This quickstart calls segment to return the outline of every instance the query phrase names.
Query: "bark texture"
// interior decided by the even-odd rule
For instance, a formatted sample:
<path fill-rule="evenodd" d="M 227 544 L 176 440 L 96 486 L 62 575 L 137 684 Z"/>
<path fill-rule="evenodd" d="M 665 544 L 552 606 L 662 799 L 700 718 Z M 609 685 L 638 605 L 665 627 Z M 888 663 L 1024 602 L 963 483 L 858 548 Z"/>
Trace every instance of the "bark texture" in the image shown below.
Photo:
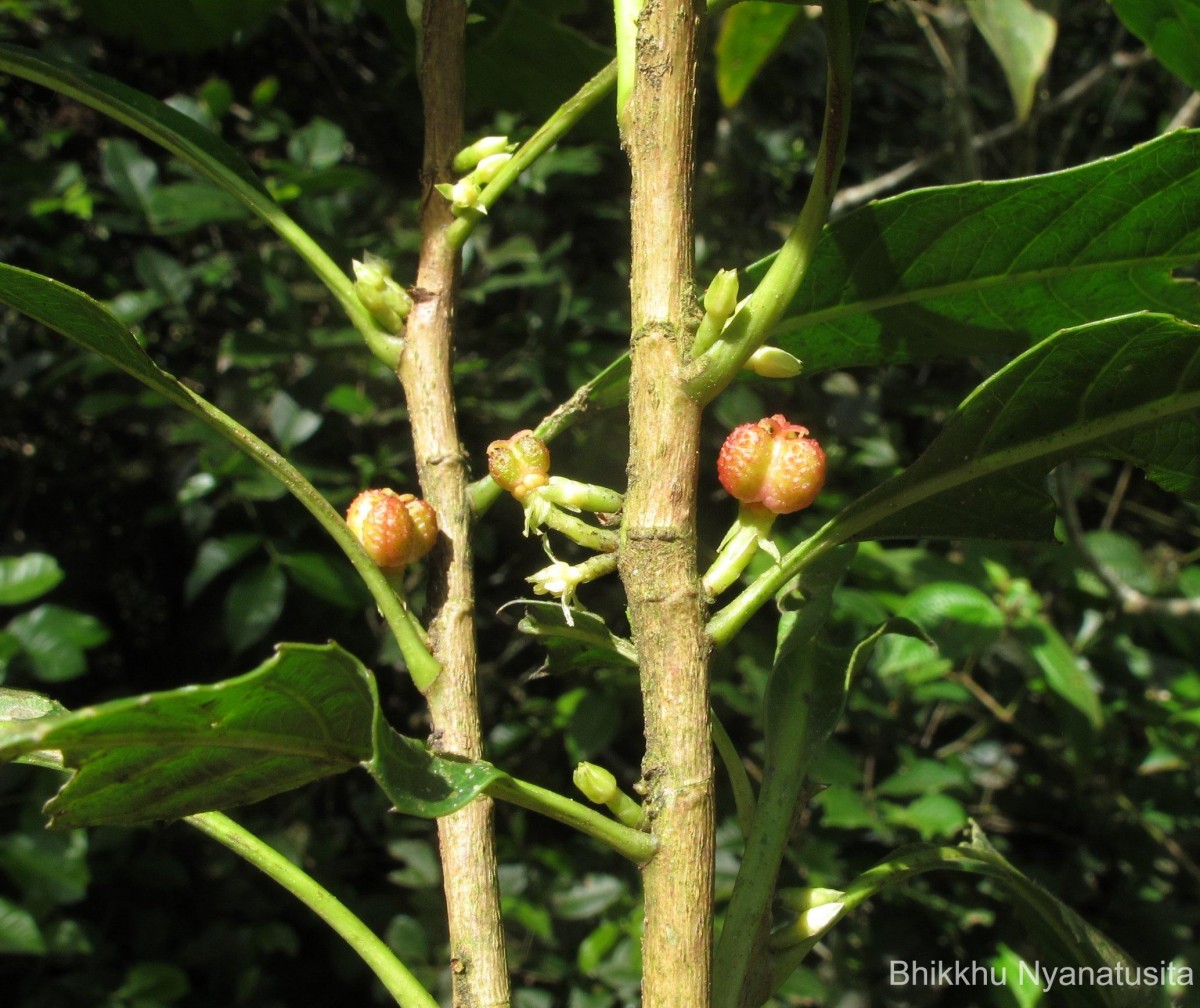
<path fill-rule="evenodd" d="M 712 942 L 713 808 L 707 674 L 709 642 L 704 630 L 705 608 L 696 565 L 696 495 L 700 408 L 683 390 L 682 375 L 694 318 L 692 209 L 691 204 L 698 6 L 688 0 L 646 0 L 638 20 L 636 77 L 630 104 L 622 116 L 623 138 L 632 170 L 632 201 L 630 463 L 620 560 L 641 671 L 647 746 L 643 769 L 652 829 L 661 847 L 644 871 L 645 907 L 643 1008 L 701 1008 L 709 1004 Z"/>
<path fill-rule="evenodd" d="M 433 730 L 432 743 L 437 751 L 473 758 L 482 757 L 482 738 L 477 699 L 474 594 L 469 543 L 470 523 L 466 459 L 458 437 L 451 378 L 454 306 L 458 279 L 458 253 L 449 243 L 447 229 L 453 221 L 448 202 L 431 189 L 435 183 L 452 180 L 449 164 L 462 144 L 465 4 L 460 0 L 438 0 L 424 5 L 420 78 L 426 130 L 422 176 L 421 256 L 399 373 L 405 390 L 422 493 L 438 512 L 441 535 L 431 558 L 430 645 L 443 670 L 427 694 Z M 496 1008 L 509 1005 L 509 987 L 498 893 L 491 800 L 481 796 L 458 812 L 437 822 L 448 919 L 455 1008 Z"/>

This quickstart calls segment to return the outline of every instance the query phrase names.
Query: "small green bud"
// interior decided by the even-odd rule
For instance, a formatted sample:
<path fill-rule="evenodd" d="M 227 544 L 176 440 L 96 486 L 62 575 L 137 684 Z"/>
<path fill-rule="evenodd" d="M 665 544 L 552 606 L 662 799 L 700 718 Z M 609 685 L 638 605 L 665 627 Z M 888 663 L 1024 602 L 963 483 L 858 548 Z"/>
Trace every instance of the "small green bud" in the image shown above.
<path fill-rule="evenodd" d="M 472 181 L 481 186 L 491 182 L 498 172 L 513 156 L 508 153 L 499 153 L 488 156 L 481 160 L 476 168 L 471 172 L 470 177 Z"/>
<path fill-rule="evenodd" d="M 367 252 L 363 261 L 353 260 L 352 265 L 356 279 L 354 287 L 359 300 L 381 326 L 389 332 L 395 333 L 401 330 L 413 304 L 411 297 L 404 288 L 391 277 L 391 266 L 379 257 Z"/>
<path fill-rule="evenodd" d="M 776 949 L 788 948 L 815 940 L 837 920 L 845 906 L 844 899 L 845 893 L 839 890 L 820 888 L 783 889 L 778 893 L 781 904 L 798 914 L 797 919 L 773 935 L 771 939 L 771 946 Z"/>
<path fill-rule="evenodd" d="M 510 152 L 516 149 L 516 143 L 510 143 L 507 136 L 488 136 L 480 139 L 462 150 L 455 156 L 452 167 L 456 173 L 463 174 L 470 172 L 485 159 L 493 155 Z"/>
<path fill-rule="evenodd" d="M 765 378 L 778 379 L 792 378 L 800 374 L 804 368 L 802 362 L 792 354 L 780 348 L 763 346 L 756 350 L 747 361 L 744 367 Z"/>
<path fill-rule="evenodd" d="M 599 514 L 611 514 L 621 511 L 623 507 L 623 496 L 618 492 L 602 486 L 584 483 L 566 478 L 551 476 L 547 485 L 541 488 L 540 495 L 547 501 L 572 510 L 583 510 Z"/>
<path fill-rule="evenodd" d="M 783 907 L 797 913 L 803 913 L 814 908 L 834 903 L 839 903 L 845 895 L 844 891 L 829 888 L 815 887 L 793 887 L 779 890 L 777 895 L 780 903 Z"/>
<path fill-rule="evenodd" d="M 615 778 L 611 772 L 604 768 L 587 762 L 580 762 L 573 774 L 573 781 L 578 789 L 591 801 L 597 804 L 604 804 L 624 825 L 640 830 L 644 825 L 645 817 L 644 811 L 639 803 L 619 789 Z"/>
<path fill-rule="evenodd" d="M 486 214 L 486 207 L 479 201 L 481 187 L 468 175 L 455 184 L 441 183 L 434 186 L 435 190 L 450 201 L 453 212 L 457 217 L 470 210 Z"/>
<path fill-rule="evenodd" d="M 604 768 L 588 762 L 580 762 L 573 773 L 573 781 L 578 790 L 590 801 L 596 804 L 606 804 L 618 791 L 616 779 L 611 772 Z"/>
<path fill-rule="evenodd" d="M 719 270 L 711 282 L 704 296 L 704 307 L 706 315 L 712 316 L 718 325 L 723 325 L 735 311 L 738 303 L 739 281 L 736 268 Z"/>

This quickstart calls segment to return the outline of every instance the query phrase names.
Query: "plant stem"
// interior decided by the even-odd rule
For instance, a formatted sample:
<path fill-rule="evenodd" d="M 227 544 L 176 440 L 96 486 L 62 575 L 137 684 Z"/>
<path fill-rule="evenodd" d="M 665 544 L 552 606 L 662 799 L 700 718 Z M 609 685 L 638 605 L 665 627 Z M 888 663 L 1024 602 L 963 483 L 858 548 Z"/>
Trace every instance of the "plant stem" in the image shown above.
<path fill-rule="evenodd" d="M 626 825 L 589 807 L 555 792 L 515 778 L 501 777 L 489 784 L 486 791 L 495 798 L 529 809 L 570 826 L 600 841 L 636 864 L 644 865 L 654 857 L 657 847 L 654 838 L 641 830 Z"/>
<path fill-rule="evenodd" d="M 729 323 L 715 344 L 694 362 L 688 373 L 687 390 L 705 405 L 729 384 L 756 349 L 766 340 L 794 298 L 811 261 L 819 237 L 826 222 L 836 188 L 845 151 L 848 127 L 855 44 L 863 3 L 859 0 L 830 0 L 823 5 L 828 54 L 828 70 L 824 119 L 813 178 L 803 207 L 789 235 L 762 281 Z"/>
<path fill-rule="evenodd" d="M 696 496 L 700 406 L 683 388 L 679 370 L 686 359 L 690 318 L 694 312 L 692 194 L 697 25 L 704 7 L 689 0 L 661 0 L 643 5 L 637 28 L 637 75 L 621 126 L 632 172 L 631 346 L 629 482 L 619 557 L 640 666 L 647 746 L 643 764 L 648 822 L 660 849 L 644 870 L 643 1008 L 701 1008 L 709 1003 L 712 947 L 713 835 L 713 763 L 708 714 L 708 642 L 703 630 L 704 603 L 696 565 Z"/>
<path fill-rule="evenodd" d="M 434 184 L 452 179 L 451 163 L 463 140 L 465 0 L 439 0 L 422 6 L 422 47 L 419 74 L 425 125 L 421 213 L 421 249 L 412 310 L 408 318 L 406 345 L 399 369 L 409 413 L 419 479 L 424 496 L 437 510 L 441 535 L 430 559 L 431 575 L 429 636 L 432 650 L 443 670 L 428 692 L 434 750 L 478 760 L 482 755 L 482 736 L 477 696 L 474 597 L 469 540 L 471 515 L 468 499 L 466 461 L 458 436 L 451 379 L 452 321 L 458 281 L 458 254 L 448 235 L 454 221 L 448 202 L 433 190 Z M 509 1005 L 509 989 L 496 867 L 491 800 L 482 796 L 455 813 L 437 820 L 448 919 L 455 1007 L 496 1008 Z"/>
<path fill-rule="evenodd" d="M 210 812 L 187 816 L 184 821 L 211 837 L 260 870 L 304 903 L 346 941 L 371 969 L 401 1008 L 437 1008 L 437 1002 L 380 938 L 331 893 L 294 864 L 262 840 L 220 812 Z"/>

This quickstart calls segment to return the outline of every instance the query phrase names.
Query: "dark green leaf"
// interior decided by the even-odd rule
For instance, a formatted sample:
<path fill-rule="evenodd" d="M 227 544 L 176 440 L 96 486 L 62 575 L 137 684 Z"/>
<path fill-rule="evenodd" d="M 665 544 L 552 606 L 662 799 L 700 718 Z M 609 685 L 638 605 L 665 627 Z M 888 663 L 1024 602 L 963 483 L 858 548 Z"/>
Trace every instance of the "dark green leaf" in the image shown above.
<path fill-rule="evenodd" d="M 719 96 L 727 109 L 737 105 L 757 74 L 781 44 L 793 22 L 803 12 L 800 6 L 789 4 L 765 2 L 761 0 L 746 0 L 724 13 L 716 44 L 716 77 Z"/>
<path fill-rule="evenodd" d="M 283 610 L 287 588 L 286 577 L 276 564 L 267 564 L 242 574 L 231 587 L 225 599 L 225 633 L 234 652 L 242 651 L 263 639 L 277 621 Z"/>
<path fill-rule="evenodd" d="M 1196 0 L 1111 0 L 1112 7 L 1131 32 L 1147 44 L 1159 61 L 1194 89 L 1200 90 L 1200 2 Z"/>
<path fill-rule="evenodd" d="M 1051 537 L 1055 508 L 1044 487 L 1046 473 L 1060 462 L 1080 454 L 1121 458 L 1142 467 L 1164 488 L 1193 500 L 1200 496 L 1200 431 L 1193 416 L 1200 405 L 1200 328 L 1162 315 L 1140 314 L 1100 322 L 1059 333 L 1031 349 L 976 389 L 946 424 L 941 435 L 913 465 L 851 505 L 832 524 L 838 536 L 1036 539 Z"/>
<path fill-rule="evenodd" d="M 834 368 L 1021 351 L 1058 330 L 1103 318 L 1149 309 L 1200 322 L 1200 300 L 1195 283 L 1172 277 L 1172 269 L 1200 259 L 1200 130 L 1172 133 L 1118 156 L 1054 174 L 1030 178 L 919 190 L 856 210 L 826 228 L 794 304 L 771 340 L 803 359 L 806 373 Z"/>
<path fill-rule="evenodd" d="M 166 6 L 158 0 L 82 0 L 81 7 L 85 17 L 101 31 L 125 40 L 132 40 L 141 48 L 155 52 L 197 53 L 225 42 L 238 34 L 255 28 L 282 4 L 285 0 L 174 0 Z"/>
<path fill-rule="evenodd" d="M 0 896 L 0 953 L 43 954 L 47 951 L 44 939 L 33 916 L 26 910 L 14 903 Z"/>
<path fill-rule="evenodd" d="M 351 768 L 371 758 L 373 722 L 377 706 L 373 677 L 357 660 L 336 645 L 283 644 L 275 655 L 249 674 L 214 685 L 195 686 L 129 698 L 37 720 L 0 723 L 0 760 L 10 760 L 29 752 L 48 749 L 61 751 L 66 766 L 77 771 L 47 807 L 53 826 L 144 823 L 253 802 Z"/>
<path fill-rule="evenodd" d="M 398 812 L 425 818 L 435 818 L 450 814 L 467 804 L 494 780 L 505 775 L 490 764 L 481 761 L 459 760 L 434 755 L 422 744 L 396 732 L 378 717 L 376 728 L 376 744 L 374 754 L 366 766 Z"/>
<path fill-rule="evenodd" d="M 207 540 L 201 544 L 194 564 L 186 579 L 184 591 L 186 600 L 190 603 L 196 599 L 212 581 L 237 564 L 262 542 L 262 536 L 254 533 L 237 533 L 219 538 Z"/>
<path fill-rule="evenodd" d="M 29 553 L 21 556 L 0 558 L 0 605 L 17 605 L 31 601 L 53 589 L 62 579 L 64 575 L 55 558 L 44 553 Z"/>
<path fill-rule="evenodd" d="M 143 154 L 130 142 L 123 140 L 109 140 L 101 143 L 101 168 L 104 179 L 127 206 L 143 214 L 147 211 L 148 200 L 155 187 L 158 174 L 157 165 Z"/>
<path fill-rule="evenodd" d="M 361 581 L 345 563 L 342 558 L 314 552 L 302 551 L 280 554 L 279 561 L 286 575 L 298 585 L 318 597 L 343 608 L 359 610 L 369 603 L 369 597 Z"/>
<path fill-rule="evenodd" d="M 154 188 L 150 193 L 146 209 L 150 227 L 155 234 L 170 235 L 185 233 L 209 225 L 245 220 L 248 216 L 245 207 L 226 191 L 208 183 L 196 182 L 182 182 Z"/>

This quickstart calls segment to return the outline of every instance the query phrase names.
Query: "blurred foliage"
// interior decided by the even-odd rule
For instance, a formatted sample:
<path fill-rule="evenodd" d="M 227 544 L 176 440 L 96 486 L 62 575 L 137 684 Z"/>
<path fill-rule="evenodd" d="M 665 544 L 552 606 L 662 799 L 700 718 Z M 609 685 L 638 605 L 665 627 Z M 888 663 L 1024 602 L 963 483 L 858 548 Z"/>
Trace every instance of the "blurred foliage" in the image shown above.
<path fill-rule="evenodd" d="M 833 631 L 846 644 L 895 614 L 918 620 L 940 644 L 885 638 L 818 767 L 819 791 L 800 825 L 782 884 L 838 887 L 903 841 L 952 839 L 970 815 L 1028 872 L 1148 965 L 1169 957 L 1200 966 L 1200 774 L 1200 615 L 1122 604 L 1115 581 L 1151 600 L 1200 599 L 1200 513 L 1114 463 L 1075 465 L 1063 484 L 1084 532 L 1065 545 L 864 546 L 835 600 Z M 160 405 L 108 365 L 77 353 L 14 314 L 0 317 L 0 669 L 8 686 L 46 689 L 68 706 L 235 675 L 262 661 L 274 640 L 337 641 L 375 667 L 398 729 L 422 736 L 417 703 L 358 581 L 291 500 L 200 423 Z M 18 81 L 0 81 L 0 259 L 53 276 L 106 301 L 160 364 L 281 447 L 337 506 L 368 484 L 414 485 L 400 392 L 288 248 L 185 167 L 80 106 Z M 398 5 L 366 0 L 181 5 L 169 25 L 117 3 L 14 0 L 0 3 L 0 37 L 100 70 L 167 101 L 239 148 L 288 208 L 342 264 L 370 249 L 413 275 L 420 134 L 412 32 Z M 184 826 L 46 833 L 40 808 L 57 783 L 29 767 L 0 775 L 0 991 L 19 1008 L 384 1003 L 360 963 L 300 907 Z M 620 352 L 627 338 L 626 173 L 607 104 L 508 193 L 467 245 L 455 374 L 466 449 L 480 472 L 486 444 L 535 422 Z M 628 788 L 638 778 L 640 697 L 632 668 L 550 652 L 502 604 L 522 594 L 542 555 L 505 499 L 477 529 L 482 697 L 492 759 L 518 775 L 569 794 L 576 760 L 600 761 Z M 698 282 L 770 251 L 803 195 L 818 132 L 824 85 L 820 33 L 805 16 L 771 18 L 770 57 L 757 74 L 716 64 L 738 39 L 733 14 L 710 37 L 698 132 Z M 566 829 L 501 805 L 498 815 L 505 911 L 519 1008 L 636 1005 L 640 916 L 634 871 Z M 393 815 L 371 783 L 353 774 L 259 803 L 238 817 L 312 871 L 386 937 L 433 990 L 446 983 L 436 842 L 430 824 Z M 834 476 L 812 513 L 778 528 L 783 547 L 909 463 L 995 360 L 841 371 L 781 383 L 747 377 L 714 403 L 705 433 L 712 458 L 728 426 L 782 410 L 823 432 Z M 1058 37 L 1028 123 L 974 155 L 979 175 L 999 179 L 1083 163 L 1156 136 L 1189 93 L 1157 63 L 1111 58 L 1140 46 L 1101 0 L 1058 6 Z M 779 1004 L 963 1005 L 961 991 L 888 987 L 887 959 L 1011 961 L 1031 950 L 990 882 L 928 876 L 835 929 L 780 993 Z M 860 64 L 845 184 L 852 187 L 942 148 L 955 115 L 980 134 L 1013 118 L 1007 73 L 979 33 L 960 33 L 967 94 L 952 98 L 911 4 L 873 4 Z M 473 5 L 469 133 L 524 136 L 606 58 L 610 12 L 569 0 L 491 0 Z M 757 774 L 762 703 L 775 643 L 772 615 L 762 612 L 714 668 L 715 707 Z M 565 475 L 622 486 L 624 417 L 613 410 L 591 416 L 553 445 Z M 722 789 L 717 886 L 727 897 L 741 845 L 729 792 Z M 706 556 L 711 555 L 734 511 L 710 473 L 700 488 Z M 908 184 L 938 184 L 973 176 L 961 142 Z M 583 589 L 589 607 L 619 612 L 617 589 L 603 582 Z M 1109 68 L 1072 102 L 1052 101 L 1096 66 Z M 1014 992 L 980 992 L 976 1004 L 1010 1005 Z"/>

